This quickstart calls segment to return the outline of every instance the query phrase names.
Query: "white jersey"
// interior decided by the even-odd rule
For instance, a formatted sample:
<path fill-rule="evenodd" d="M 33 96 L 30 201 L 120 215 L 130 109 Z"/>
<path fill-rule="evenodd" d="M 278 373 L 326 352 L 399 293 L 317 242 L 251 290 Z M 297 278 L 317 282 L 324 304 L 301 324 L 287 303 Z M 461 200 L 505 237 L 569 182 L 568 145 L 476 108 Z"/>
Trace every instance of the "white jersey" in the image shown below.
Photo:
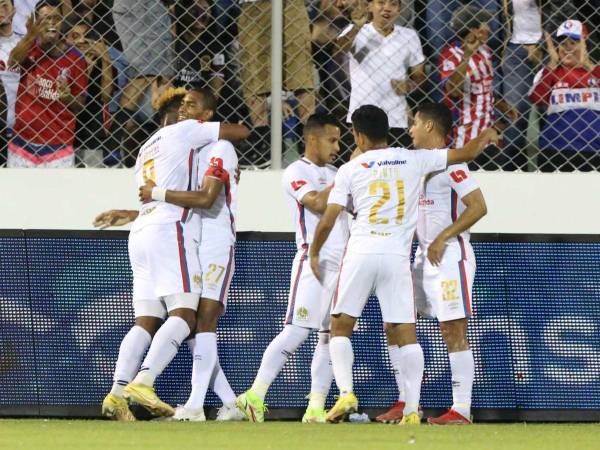
<path fill-rule="evenodd" d="M 220 125 L 217 121 L 204 123 L 194 120 L 187 120 L 163 128 L 156 132 L 141 148 L 135 166 L 135 178 L 137 187 L 142 186 L 150 179 L 154 181 L 156 185 L 164 189 L 178 191 L 195 190 L 198 184 L 197 173 L 195 165 L 197 151 L 201 148 L 218 140 Z M 190 209 L 181 207 L 164 202 L 153 201 L 142 205 L 139 215 L 132 225 L 132 232 L 150 224 L 165 224 L 180 221 L 184 223 L 188 221 L 191 215 Z"/>
<path fill-rule="evenodd" d="M 327 202 L 340 205 L 346 205 L 348 195 L 351 195 L 357 216 L 352 225 L 347 253 L 377 254 L 398 254 L 410 257 L 411 245 L 417 222 L 419 192 L 422 177 L 431 172 L 445 169 L 447 162 L 447 150 L 411 150 L 400 148 L 388 148 L 368 151 L 342 166 L 336 175 L 334 187 Z"/>
<path fill-rule="evenodd" d="M 296 242 L 298 251 L 307 251 L 313 240 L 315 230 L 321 216 L 312 212 L 301 203 L 302 198 L 311 191 L 322 191 L 333 184 L 337 170 L 333 165 L 318 166 L 305 158 L 301 159 L 291 164 L 284 172 L 282 181 L 289 207 L 296 229 Z M 337 263 L 341 261 L 346 243 L 348 239 L 348 226 L 347 215 L 343 214 L 338 220 L 321 250 L 321 258 L 325 261 L 331 261 Z"/>
<path fill-rule="evenodd" d="M 236 237 L 235 219 L 237 204 L 237 193 L 239 178 L 238 160 L 235 149 L 229 141 L 220 140 L 203 148 L 198 155 L 198 179 L 201 186 L 203 177 L 213 177 L 223 182 L 223 188 L 210 209 L 200 209 L 193 211 L 201 217 L 202 237 L 217 241 L 227 248 L 235 243 Z"/>
<path fill-rule="evenodd" d="M 424 251 L 442 231 L 456 221 L 459 215 L 464 211 L 465 207 L 461 200 L 465 196 L 480 187 L 471 174 L 466 163 L 448 166 L 447 170 L 429 175 L 424 182 L 419 200 L 419 209 L 417 229 L 417 233 L 421 250 Z M 469 242 L 470 233 L 467 229 L 457 237 L 450 239 L 447 243 Z"/>
<path fill-rule="evenodd" d="M 20 69 L 16 67 L 9 68 L 8 63 L 8 59 L 11 52 L 23 36 L 14 32 L 10 37 L 0 37 L 0 77 L 6 93 L 7 105 L 7 128 L 13 128 L 15 121 L 15 107 L 20 78 Z"/>

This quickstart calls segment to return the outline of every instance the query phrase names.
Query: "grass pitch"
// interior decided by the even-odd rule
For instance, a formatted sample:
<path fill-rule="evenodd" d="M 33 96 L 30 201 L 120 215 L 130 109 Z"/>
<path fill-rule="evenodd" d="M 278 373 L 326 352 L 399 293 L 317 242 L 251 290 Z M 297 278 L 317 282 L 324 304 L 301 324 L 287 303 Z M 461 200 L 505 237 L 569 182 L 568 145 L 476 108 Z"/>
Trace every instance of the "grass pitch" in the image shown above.
<path fill-rule="evenodd" d="M 516 449 L 539 450 L 551 450 L 600 449 L 600 424 L 480 424 L 464 427 L 437 427 L 425 426 L 405 428 L 394 425 L 368 424 L 312 425 L 291 422 L 269 422 L 262 424 L 209 422 L 205 423 L 173 423 L 141 422 L 129 424 L 95 420 L 76 420 L 4 419 L 0 421 L 0 450 L 25 449 L 61 450 L 80 449 L 112 450 L 117 449 L 169 450 L 204 449 L 299 449 L 303 450 L 336 449 L 357 450 L 390 448 L 459 450 L 511 450 Z"/>

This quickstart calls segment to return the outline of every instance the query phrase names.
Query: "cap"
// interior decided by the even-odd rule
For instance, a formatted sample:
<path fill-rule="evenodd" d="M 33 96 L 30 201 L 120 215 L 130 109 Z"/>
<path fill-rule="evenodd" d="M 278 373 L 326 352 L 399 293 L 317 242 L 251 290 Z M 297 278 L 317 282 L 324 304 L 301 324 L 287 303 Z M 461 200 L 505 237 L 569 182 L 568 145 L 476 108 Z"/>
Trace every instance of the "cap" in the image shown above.
<path fill-rule="evenodd" d="M 587 30 L 585 26 L 580 21 L 576 20 L 567 20 L 561 24 L 558 28 L 556 32 L 556 38 L 564 37 L 568 37 L 575 40 L 581 40 L 583 35 L 584 39 L 587 35 Z"/>
<path fill-rule="evenodd" d="M 471 29 L 477 28 L 482 24 L 489 22 L 492 18 L 492 14 L 488 10 L 467 5 L 464 5 L 459 8 L 453 13 L 451 22 L 450 24 L 453 30 L 459 35 L 467 34 L 465 33 Z"/>

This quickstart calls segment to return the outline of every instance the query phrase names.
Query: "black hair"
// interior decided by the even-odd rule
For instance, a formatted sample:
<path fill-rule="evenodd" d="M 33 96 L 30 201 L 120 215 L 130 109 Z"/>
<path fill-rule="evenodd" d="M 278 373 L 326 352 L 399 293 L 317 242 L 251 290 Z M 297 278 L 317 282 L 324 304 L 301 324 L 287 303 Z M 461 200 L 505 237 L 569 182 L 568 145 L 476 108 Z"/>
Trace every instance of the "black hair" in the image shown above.
<path fill-rule="evenodd" d="M 314 113 L 308 118 L 303 130 L 304 135 L 314 134 L 314 133 L 323 129 L 327 125 L 339 127 L 339 123 L 337 119 L 333 116 L 329 114 L 319 113 Z"/>
<path fill-rule="evenodd" d="M 469 34 L 471 30 L 479 28 L 482 24 L 487 23 L 492 19 L 492 15 L 487 10 L 468 5 L 463 5 L 454 12 L 450 23 L 451 27 L 455 32 L 458 38 L 462 40 Z"/>
<path fill-rule="evenodd" d="M 189 92 L 193 92 L 197 93 L 201 95 L 204 108 L 212 111 L 216 113 L 217 105 L 217 100 L 215 96 L 211 90 L 207 88 L 201 87 L 196 88 L 192 88 L 187 91 Z"/>
<path fill-rule="evenodd" d="M 416 109 L 422 119 L 432 121 L 439 132 L 445 137 L 449 134 L 453 127 L 453 120 L 451 111 L 447 106 L 441 103 L 423 103 Z"/>
<path fill-rule="evenodd" d="M 80 25 L 84 25 L 88 28 L 88 32 L 93 29 L 93 25 L 81 15 L 77 12 L 73 12 L 63 19 L 61 26 L 61 34 L 65 35 L 72 29 L 76 26 Z"/>
<path fill-rule="evenodd" d="M 389 129 L 388 115 L 380 108 L 373 105 L 363 105 L 354 111 L 351 118 L 353 127 L 356 132 L 366 135 L 372 142 L 378 142 L 387 141 Z"/>
<path fill-rule="evenodd" d="M 35 10 L 36 14 L 44 7 L 59 8 L 57 9 L 61 10 L 59 2 L 55 0 L 42 0 L 35 6 Z"/>

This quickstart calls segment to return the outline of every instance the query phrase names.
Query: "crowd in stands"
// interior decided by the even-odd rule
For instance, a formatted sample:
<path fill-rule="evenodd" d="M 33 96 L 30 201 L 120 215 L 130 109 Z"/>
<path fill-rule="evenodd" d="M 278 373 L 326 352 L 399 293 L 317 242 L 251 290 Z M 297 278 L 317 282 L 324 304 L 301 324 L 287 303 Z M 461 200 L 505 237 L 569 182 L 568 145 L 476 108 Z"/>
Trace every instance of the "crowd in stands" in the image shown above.
<path fill-rule="evenodd" d="M 339 162 L 346 161 L 354 147 L 348 119 L 357 107 L 370 103 L 382 107 L 389 115 L 391 145 L 410 147 L 410 129 L 414 105 L 426 100 L 446 102 L 455 114 L 455 130 L 450 145 L 462 146 L 486 127 L 495 126 L 504 132 L 500 150 L 475 162 L 474 169 L 496 170 L 587 171 L 600 170 L 600 66 L 595 64 L 600 52 L 600 0 L 283 0 L 284 163 L 292 162 L 301 152 L 302 123 L 317 109 L 336 115 L 343 128 L 343 150 Z M 217 119 L 249 124 L 253 130 L 249 140 L 237 146 L 242 167 L 267 168 L 270 160 L 271 28 L 272 1 L 263 0 L 0 0 L 0 167 L 132 167 L 140 144 L 158 128 L 156 100 L 168 87 L 210 87 L 218 98 Z"/>

